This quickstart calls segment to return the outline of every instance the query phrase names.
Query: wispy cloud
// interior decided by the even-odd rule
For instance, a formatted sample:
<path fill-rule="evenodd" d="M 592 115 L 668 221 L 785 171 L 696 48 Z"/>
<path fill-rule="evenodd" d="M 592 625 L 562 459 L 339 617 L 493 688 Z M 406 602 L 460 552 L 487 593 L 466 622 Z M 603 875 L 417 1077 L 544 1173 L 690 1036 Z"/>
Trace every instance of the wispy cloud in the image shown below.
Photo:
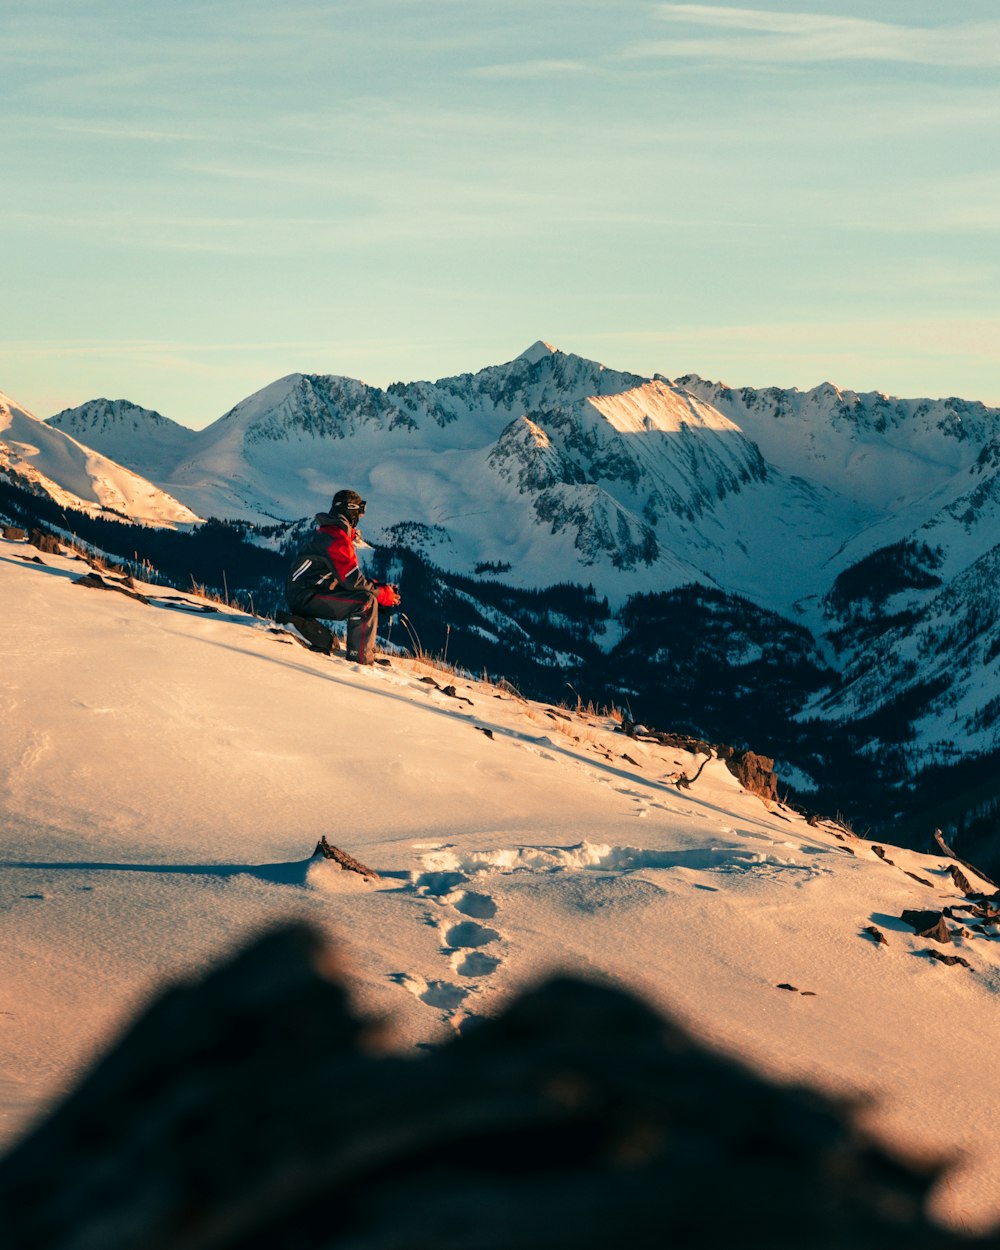
<path fill-rule="evenodd" d="M 76 121 L 56 120 L 50 123 L 52 130 L 83 138 L 107 139 L 143 143 L 175 143 L 190 144 L 204 139 L 203 133 L 193 129 L 188 131 L 136 126 L 128 123 L 88 123 Z"/>
<path fill-rule="evenodd" d="M 631 56 L 734 60 L 759 63 L 869 61 L 960 67 L 988 67 L 1000 65 L 1000 20 L 926 27 L 895 24 L 870 19 L 700 4 L 659 4 L 654 12 L 661 19 L 676 26 L 701 27 L 712 34 L 657 40 L 628 49 Z"/>
<path fill-rule="evenodd" d="M 592 68 L 583 61 L 551 59 L 537 59 L 476 67 L 469 71 L 471 77 L 502 80 L 546 79 L 559 77 L 567 75 L 593 72 Z"/>

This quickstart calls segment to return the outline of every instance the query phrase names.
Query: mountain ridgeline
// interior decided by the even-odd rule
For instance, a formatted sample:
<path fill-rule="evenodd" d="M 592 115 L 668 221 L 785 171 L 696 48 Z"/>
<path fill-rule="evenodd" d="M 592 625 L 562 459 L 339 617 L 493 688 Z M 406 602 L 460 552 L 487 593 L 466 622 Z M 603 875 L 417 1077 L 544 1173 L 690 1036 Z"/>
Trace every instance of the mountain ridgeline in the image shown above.
<path fill-rule="evenodd" d="M 1000 411 L 962 399 L 905 400 L 820 386 L 811 391 L 735 389 L 690 375 L 675 380 L 624 373 L 538 343 L 511 362 L 433 382 L 396 383 L 384 389 L 343 377 L 294 374 L 250 396 L 204 430 L 194 431 L 124 401 L 97 400 L 59 414 L 42 427 L 140 473 L 173 506 L 210 522 L 137 517 L 68 482 L 57 499 L 58 459 L 21 433 L 12 456 L 0 440 L 0 511 L 17 524 L 34 517 L 125 559 L 147 557 L 167 579 L 210 585 L 267 612 L 279 606 L 282 569 L 309 520 L 340 486 L 351 485 L 370 500 L 365 530 L 370 572 L 401 583 L 406 618 L 424 650 L 470 669 L 507 677 L 529 693 L 554 701 L 579 698 L 621 707 L 632 720 L 774 755 L 781 784 L 802 804 L 850 818 L 857 827 L 923 847 L 937 823 L 999 864 L 1000 756 L 1000 547 Z M 399 622 L 385 621 L 394 643 L 414 645 Z"/>

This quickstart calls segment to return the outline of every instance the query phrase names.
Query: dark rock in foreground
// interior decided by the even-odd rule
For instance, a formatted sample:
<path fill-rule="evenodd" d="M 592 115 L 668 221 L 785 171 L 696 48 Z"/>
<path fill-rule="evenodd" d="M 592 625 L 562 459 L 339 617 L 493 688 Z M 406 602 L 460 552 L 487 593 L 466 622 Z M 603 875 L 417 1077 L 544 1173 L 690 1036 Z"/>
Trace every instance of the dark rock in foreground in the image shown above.
<path fill-rule="evenodd" d="M 311 931 L 295 927 L 274 932 L 198 983 L 172 989 L 149 1009 L 57 1112 L 0 1165 L 0 1222 L 6 1250 L 264 1250 L 349 1247 L 353 1250 L 603 1247 L 762 1247 L 912 1250 L 973 1245 L 927 1223 L 922 1210 L 932 1175 L 895 1161 L 856 1128 L 850 1109 L 806 1092 L 778 1087 L 707 1049 L 635 997 L 604 985 L 560 977 L 520 996 L 501 1016 L 417 1059 L 384 1053 L 371 1025 L 356 1018 L 326 950 Z"/>
<path fill-rule="evenodd" d="M 942 911 L 903 910 L 900 918 L 920 936 L 928 938 L 944 944 L 949 944 L 953 942 L 953 935 L 946 922 Z"/>

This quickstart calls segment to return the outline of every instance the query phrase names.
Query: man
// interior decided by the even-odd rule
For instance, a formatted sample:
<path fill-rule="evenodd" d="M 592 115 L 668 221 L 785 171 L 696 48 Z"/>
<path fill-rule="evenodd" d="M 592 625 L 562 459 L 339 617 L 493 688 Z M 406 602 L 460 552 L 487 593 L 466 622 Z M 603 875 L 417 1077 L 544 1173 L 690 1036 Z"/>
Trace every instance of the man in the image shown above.
<path fill-rule="evenodd" d="M 394 607 L 401 601 L 396 587 L 366 579 L 360 569 L 354 545 L 360 536 L 356 527 L 365 510 L 365 502 L 356 491 L 345 489 L 334 494 L 329 513 L 320 513 L 315 518 L 317 528 L 293 560 L 286 582 L 286 598 L 291 616 L 288 622 L 314 649 L 329 653 L 333 645 L 333 635 L 317 618 L 347 622 L 347 659 L 365 665 L 375 663 L 375 641 L 379 607 Z"/>

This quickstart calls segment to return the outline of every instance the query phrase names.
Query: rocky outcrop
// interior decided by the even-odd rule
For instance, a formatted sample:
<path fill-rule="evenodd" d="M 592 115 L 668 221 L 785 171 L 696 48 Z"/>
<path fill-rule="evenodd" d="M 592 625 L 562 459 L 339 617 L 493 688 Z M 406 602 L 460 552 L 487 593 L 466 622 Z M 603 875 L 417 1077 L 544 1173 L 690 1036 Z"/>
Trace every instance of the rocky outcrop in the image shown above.
<path fill-rule="evenodd" d="M 938 911 L 904 910 L 901 915 L 903 922 L 913 928 L 918 935 L 947 945 L 953 943 L 953 937 L 942 912 Z"/>
<path fill-rule="evenodd" d="M 62 550 L 62 545 L 60 541 L 54 534 L 36 528 L 31 531 L 29 542 L 41 552 L 53 554 L 59 554 Z"/>
<path fill-rule="evenodd" d="M 740 782 L 746 790 L 758 796 L 767 803 L 777 801 L 777 778 L 774 772 L 774 760 L 751 751 L 736 749 L 726 759 L 727 767 Z"/>
<path fill-rule="evenodd" d="M 367 880 L 374 881 L 380 880 L 379 874 L 359 861 L 347 852 L 336 846 L 329 843 L 324 834 L 317 844 L 312 856 L 332 860 L 338 864 L 341 870 L 357 873 Z"/>
<path fill-rule="evenodd" d="M 149 598 L 131 588 L 127 579 L 115 578 L 105 578 L 95 571 L 92 571 L 74 580 L 72 584 L 86 587 L 117 592 L 125 595 L 145 604 L 150 604 Z"/>

